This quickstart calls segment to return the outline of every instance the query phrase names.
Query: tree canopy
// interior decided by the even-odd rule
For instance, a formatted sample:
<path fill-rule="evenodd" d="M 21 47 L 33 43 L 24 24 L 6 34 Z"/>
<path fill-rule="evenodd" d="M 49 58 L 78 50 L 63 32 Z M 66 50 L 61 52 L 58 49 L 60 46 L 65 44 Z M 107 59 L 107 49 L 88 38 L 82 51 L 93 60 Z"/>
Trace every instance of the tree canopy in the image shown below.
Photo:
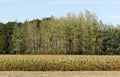
<path fill-rule="evenodd" d="M 4 23 L 0 23 L 0 54 L 75 54 L 94 55 L 119 55 L 120 53 L 120 25 L 115 26 L 111 24 L 104 24 L 101 20 L 99 21 L 95 15 L 90 13 L 89 11 L 84 12 L 86 13 L 82 13 L 82 12 L 77 15 L 69 13 L 67 16 L 63 17 L 57 18 L 53 16 L 39 20 L 40 19 L 35 19 L 31 21 L 25 21 L 24 23 L 15 21 L 16 22 L 9 22 L 5 24 Z"/>

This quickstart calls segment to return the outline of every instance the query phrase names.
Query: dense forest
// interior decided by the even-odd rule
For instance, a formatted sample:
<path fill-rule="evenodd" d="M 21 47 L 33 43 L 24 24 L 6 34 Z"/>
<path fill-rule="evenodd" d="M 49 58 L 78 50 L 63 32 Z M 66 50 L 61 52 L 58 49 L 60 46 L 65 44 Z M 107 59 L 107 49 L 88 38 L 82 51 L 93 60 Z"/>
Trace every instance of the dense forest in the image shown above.
<path fill-rule="evenodd" d="M 92 14 L 88 11 L 85 11 L 85 13 L 82 13 L 82 12 L 77 15 L 69 13 L 67 16 L 57 18 L 53 16 L 46 18 L 41 19 L 37 19 L 30 21 L 26 20 L 24 23 L 15 21 L 13 22 L 4 23 L 0 23 L 0 54 L 70 54 L 97 55 L 120 55 L 120 25 L 117 25 L 115 26 L 111 24 L 106 24 L 102 22 L 103 21 L 97 19 L 96 15 Z"/>

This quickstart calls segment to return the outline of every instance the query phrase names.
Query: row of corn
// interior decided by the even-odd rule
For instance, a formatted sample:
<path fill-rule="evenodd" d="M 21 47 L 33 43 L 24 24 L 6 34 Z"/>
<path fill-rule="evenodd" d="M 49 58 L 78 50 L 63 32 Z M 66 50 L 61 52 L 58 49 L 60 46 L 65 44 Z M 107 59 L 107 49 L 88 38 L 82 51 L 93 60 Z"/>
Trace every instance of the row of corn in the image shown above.
<path fill-rule="evenodd" d="M 19 56 L 21 55 L 17 56 L 13 55 L 8 56 L 10 55 L 5 56 L 4 54 L 4 56 L 0 56 L 0 71 L 120 71 L 120 57 L 118 56 L 82 56 L 76 55 L 78 56 L 74 55 L 72 56 L 70 55 L 35 55 L 37 56 L 33 55 L 29 56 L 25 55 Z"/>

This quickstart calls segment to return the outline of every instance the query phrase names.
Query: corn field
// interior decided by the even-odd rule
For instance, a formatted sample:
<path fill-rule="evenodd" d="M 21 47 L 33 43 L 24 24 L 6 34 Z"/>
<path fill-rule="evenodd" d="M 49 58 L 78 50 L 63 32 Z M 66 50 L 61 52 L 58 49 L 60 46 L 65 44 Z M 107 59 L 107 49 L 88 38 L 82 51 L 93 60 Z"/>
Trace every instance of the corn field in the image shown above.
<path fill-rule="evenodd" d="M 96 56 L 90 55 L 90 56 L 74 55 L 0 55 L 0 71 L 120 71 L 120 56 Z"/>

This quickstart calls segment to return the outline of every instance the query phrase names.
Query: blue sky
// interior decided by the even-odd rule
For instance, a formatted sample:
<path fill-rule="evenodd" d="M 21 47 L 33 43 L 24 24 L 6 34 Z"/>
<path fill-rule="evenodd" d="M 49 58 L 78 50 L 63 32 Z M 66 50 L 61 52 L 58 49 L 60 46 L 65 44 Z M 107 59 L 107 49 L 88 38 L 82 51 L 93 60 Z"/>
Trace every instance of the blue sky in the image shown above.
<path fill-rule="evenodd" d="M 14 21 L 16 20 L 21 21 L 30 20 L 38 18 L 40 19 L 44 17 L 48 17 L 52 15 L 57 16 L 55 17 L 66 16 L 68 12 L 72 12 L 76 14 L 77 14 L 82 11 L 83 12 L 85 11 L 83 10 L 88 10 L 92 13 L 96 14 L 99 20 L 101 20 L 105 23 L 109 24 L 110 23 L 116 24 L 120 24 L 120 0 L 0 0 L 0 22 L 4 22 L 5 23 L 9 21 Z"/>

